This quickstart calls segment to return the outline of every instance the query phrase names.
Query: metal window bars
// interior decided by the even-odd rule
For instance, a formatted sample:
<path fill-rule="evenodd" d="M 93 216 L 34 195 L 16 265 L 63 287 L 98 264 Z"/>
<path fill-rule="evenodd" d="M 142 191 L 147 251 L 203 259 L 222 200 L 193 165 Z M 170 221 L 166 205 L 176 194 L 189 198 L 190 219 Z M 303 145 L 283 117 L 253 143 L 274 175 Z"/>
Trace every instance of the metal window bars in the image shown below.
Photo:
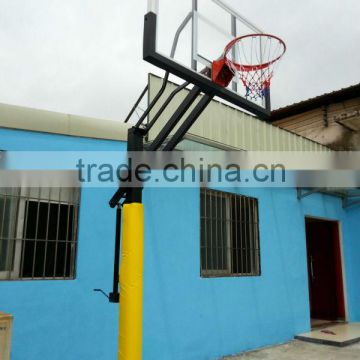
<path fill-rule="evenodd" d="M 80 192 L 78 188 L 22 188 L 12 189 L 0 188 L 0 280 L 61 279 L 75 279 L 75 269 L 77 245 L 77 233 L 78 213 L 80 198 Z"/>
<path fill-rule="evenodd" d="M 201 234 L 200 238 L 201 256 L 201 276 L 206 277 L 239 276 L 259 276 L 261 272 L 260 263 L 258 200 L 250 197 L 207 189 L 201 189 L 201 193 L 200 197 L 201 203 Z"/>

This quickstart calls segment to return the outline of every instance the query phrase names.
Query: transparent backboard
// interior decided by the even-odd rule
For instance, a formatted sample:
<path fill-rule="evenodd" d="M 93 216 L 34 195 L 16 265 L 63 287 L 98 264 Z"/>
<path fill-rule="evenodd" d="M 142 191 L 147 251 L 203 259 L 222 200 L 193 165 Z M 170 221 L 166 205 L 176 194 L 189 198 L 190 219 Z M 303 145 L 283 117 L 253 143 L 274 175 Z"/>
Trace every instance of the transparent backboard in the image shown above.
<path fill-rule="evenodd" d="M 200 73 L 206 68 L 211 68 L 212 61 L 216 60 L 222 55 L 227 44 L 234 38 L 248 34 L 263 33 L 263 31 L 223 1 L 219 0 L 183 0 L 179 1 L 169 0 L 148 0 L 148 12 L 156 14 L 156 52 L 171 59 L 184 68 Z M 227 89 L 240 98 L 245 99 L 246 90 L 243 85 L 235 78 Z M 265 99 L 254 100 L 254 105 L 265 108 Z"/>

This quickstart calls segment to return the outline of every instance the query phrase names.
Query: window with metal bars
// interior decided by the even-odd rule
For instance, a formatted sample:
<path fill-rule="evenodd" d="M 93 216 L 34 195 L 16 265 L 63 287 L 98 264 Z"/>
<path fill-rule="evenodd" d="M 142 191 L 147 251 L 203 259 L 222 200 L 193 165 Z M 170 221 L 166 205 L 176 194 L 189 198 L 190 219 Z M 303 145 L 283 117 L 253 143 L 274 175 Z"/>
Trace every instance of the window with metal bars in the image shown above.
<path fill-rule="evenodd" d="M 260 263 L 258 200 L 255 198 L 207 189 L 201 189 L 200 197 L 201 203 L 201 276 L 206 277 L 237 276 L 260 276 L 261 272 Z"/>
<path fill-rule="evenodd" d="M 77 244 L 77 230 L 79 199 L 80 194 L 78 188 L 10 188 L 0 188 L 0 280 L 37 279 L 75 279 L 75 271 Z"/>

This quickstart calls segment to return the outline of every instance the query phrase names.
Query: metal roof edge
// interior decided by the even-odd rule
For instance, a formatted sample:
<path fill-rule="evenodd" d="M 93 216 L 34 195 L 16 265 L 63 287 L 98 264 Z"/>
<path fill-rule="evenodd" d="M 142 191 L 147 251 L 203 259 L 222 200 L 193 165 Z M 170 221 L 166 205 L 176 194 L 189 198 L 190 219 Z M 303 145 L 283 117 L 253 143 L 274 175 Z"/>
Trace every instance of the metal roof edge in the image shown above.
<path fill-rule="evenodd" d="M 36 109 L 32 108 L 0 103 L 0 127 L 3 128 L 23 130 L 47 133 L 71 136 L 108 140 L 123 141 L 127 141 L 127 135 L 128 125 L 117 121 L 105 120 L 75 115 Z"/>
<path fill-rule="evenodd" d="M 258 121 L 258 122 L 266 124 L 266 126 L 273 127 L 279 129 L 285 133 L 287 133 L 296 138 L 305 140 L 310 143 L 321 146 L 324 149 L 331 150 L 329 147 L 313 140 L 300 135 L 286 129 L 280 128 L 271 122 L 265 121 L 235 106 L 216 100 L 211 101 L 231 110 L 236 111 L 245 115 L 249 117 L 249 120 Z M 151 77 L 155 78 L 159 80 L 163 80 L 162 77 L 153 73 L 148 73 L 148 81 L 149 87 L 151 82 Z M 194 136 L 198 137 L 198 141 L 201 137 L 204 141 L 205 138 L 193 133 L 192 134 L 190 130 L 185 137 L 189 138 L 189 136 Z M 180 86 L 173 81 L 168 81 L 169 84 L 175 86 Z M 209 141 L 213 143 L 215 142 L 219 145 L 220 143 L 212 139 L 206 138 Z M 230 146 L 231 148 L 240 149 L 237 147 Z M 227 148 L 229 148 L 229 145 L 223 144 Z M 189 91 L 187 88 L 184 90 Z"/>
<path fill-rule="evenodd" d="M 305 112 L 316 109 L 322 106 L 330 105 L 330 104 L 352 99 L 353 98 L 360 97 L 360 83 L 339 90 L 328 93 L 312 98 L 299 102 L 293 104 L 282 108 L 277 109 L 273 111 L 270 119 L 270 123 L 292 116 Z"/>

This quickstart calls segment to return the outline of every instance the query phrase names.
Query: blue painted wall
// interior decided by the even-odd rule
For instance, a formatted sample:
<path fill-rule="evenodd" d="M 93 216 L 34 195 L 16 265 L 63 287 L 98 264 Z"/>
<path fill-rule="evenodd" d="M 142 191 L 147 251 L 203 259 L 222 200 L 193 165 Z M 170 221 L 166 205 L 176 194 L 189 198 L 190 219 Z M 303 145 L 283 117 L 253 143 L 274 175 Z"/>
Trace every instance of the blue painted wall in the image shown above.
<path fill-rule="evenodd" d="M 310 329 L 306 260 L 304 216 L 309 215 L 338 220 L 342 223 L 349 312 L 351 321 L 360 321 L 360 288 L 358 280 L 360 269 L 358 258 L 360 249 L 359 228 L 360 210 L 356 208 L 344 211 L 338 199 L 322 195 L 314 195 L 299 202 L 293 189 L 235 189 L 231 191 L 257 197 L 259 202 L 262 277 L 252 278 L 200 279 L 199 218 L 200 197 L 198 189 L 144 189 L 145 213 L 145 281 L 144 304 L 144 339 L 143 360 L 195 360 L 216 359 L 224 355 L 290 340 L 296 334 Z M 104 297 L 93 292 L 94 288 L 111 289 L 115 213 L 106 205 L 114 189 L 86 189 L 82 190 L 79 225 L 77 269 L 77 278 L 73 281 L 30 281 L 0 282 L 0 311 L 12 313 L 15 317 L 13 340 L 13 360 L 79 360 L 116 359 L 117 337 L 117 306 L 109 304 Z M 124 143 L 0 129 L 0 148 L 7 150 L 124 150 Z"/>
<path fill-rule="evenodd" d="M 359 300 L 360 288 L 358 280 L 360 265 L 358 258 L 360 242 L 358 230 L 360 211 L 343 210 L 339 199 L 319 194 L 297 201 L 295 189 L 232 189 L 235 192 L 259 198 L 259 209 L 262 276 L 254 278 L 230 278 L 200 279 L 199 220 L 199 189 L 157 190 L 147 189 L 145 193 L 146 219 L 145 286 L 144 327 L 144 359 L 171 359 L 175 360 L 216 359 L 224 355 L 291 340 L 295 335 L 310 330 L 310 319 L 308 294 L 306 249 L 304 217 L 308 215 L 341 221 L 344 229 L 343 237 L 350 317 L 351 321 L 359 321 Z M 155 202 L 162 206 L 152 206 Z"/>
<path fill-rule="evenodd" d="M 346 213 L 347 215 L 342 224 L 344 247 L 344 255 L 346 266 L 346 274 L 347 294 L 350 320 L 360 322 L 360 263 L 359 259 L 360 251 L 360 207 L 355 207 L 347 210 Z"/>
<path fill-rule="evenodd" d="M 12 360 L 45 360 L 116 359 L 118 323 L 118 305 L 109 304 L 106 298 L 92 291 L 94 288 L 111 289 L 113 272 L 112 271 L 115 228 L 115 212 L 109 208 L 108 201 L 116 189 L 86 188 L 81 190 L 81 202 L 79 220 L 78 245 L 76 280 L 58 281 L 0 281 L 0 310 L 14 315 Z M 97 140 L 31 132 L 0 129 L 0 148 L 4 150 L 59 151 L 124 151 L 127 144 L 113 141 Z"/>

